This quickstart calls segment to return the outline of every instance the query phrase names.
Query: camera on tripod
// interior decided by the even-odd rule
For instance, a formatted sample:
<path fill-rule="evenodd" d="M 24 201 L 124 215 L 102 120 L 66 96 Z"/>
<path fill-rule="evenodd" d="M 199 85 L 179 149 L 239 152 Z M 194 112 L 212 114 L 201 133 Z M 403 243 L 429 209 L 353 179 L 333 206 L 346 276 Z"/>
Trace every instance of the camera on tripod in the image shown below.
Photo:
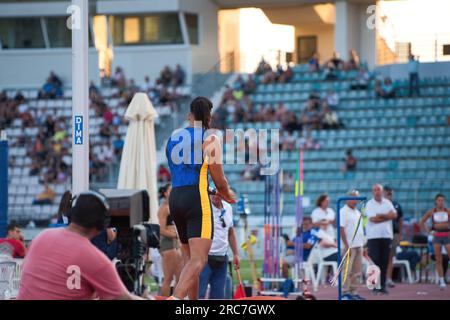
<path fill-rule="evenodd" d="M 116 267 L 121 278 L 128 290 L 136 294 L 141 295 L 143 291 L 143 283 L 142 278 L 145 271 L 145 257 L 149 248 L 159 248 L 159 224 L 148 224 L 149 216 L 149 196 L 146 190 L 101 189 L 100 192 L 106 197 L 110 207 L 109 213 L 111 218 L 110 227 L 117 228 L 117 260 Z"/>

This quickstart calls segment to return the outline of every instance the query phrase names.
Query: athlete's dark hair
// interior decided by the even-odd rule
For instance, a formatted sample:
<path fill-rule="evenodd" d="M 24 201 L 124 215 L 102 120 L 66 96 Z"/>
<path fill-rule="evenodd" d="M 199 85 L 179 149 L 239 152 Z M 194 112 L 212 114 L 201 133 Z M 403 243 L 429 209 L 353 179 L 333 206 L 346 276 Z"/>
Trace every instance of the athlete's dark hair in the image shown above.
<path fill-rule="evenodd" d="M 210 129 L 211 111 L 213 107 L 213 106 L 212 102 L 208 99 L 204 97 L 197 97 L 191 102 L 190 107 L 190 111 L 194 117 L 194 120 L 202 122 L 202 126 L 206 129 Z"/>
<path fill-rule="evenodd" d="M 165 198 L 164 197 L 164 195 L 168 190 L 171 186 L 171 183 L 168 183 L 160 187 L 158 191 L 159 195 L 159 199 Z"/>
<path fill-rule="evenodd" d="M 64 218 L 61 217 L 66 216 L 70 222 L 70 217 L 69 213 L 71 209 L 72 205 L 72 195 L 70 191 L 65 191 L 61 198 L 57 214 L 57 220 L 60 221 Z"/>
<path fill-rule="evenodd" d="M 435 196 L 435 201 L 439 198 L 441 197 L 445 199 L 445 196 L 442 194 L 440 193 Z"/>

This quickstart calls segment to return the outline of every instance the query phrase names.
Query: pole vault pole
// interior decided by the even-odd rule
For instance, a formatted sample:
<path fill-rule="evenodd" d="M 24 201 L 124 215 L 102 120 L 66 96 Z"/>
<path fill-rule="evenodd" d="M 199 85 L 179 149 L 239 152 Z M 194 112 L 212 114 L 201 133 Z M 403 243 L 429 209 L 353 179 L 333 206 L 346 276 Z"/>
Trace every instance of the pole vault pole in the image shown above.
<path fill-rule="evenodd" d="M 72 0 L 72 4 L 67 10 L 71 15 L 72 45 L 72 124 L 73 128 L 72 151 L 72 194 L 78 194 L 89 189 L 89 108 L 88 85 L 88 34 L 89 30 L 88 19 L 88 0 Z"/>

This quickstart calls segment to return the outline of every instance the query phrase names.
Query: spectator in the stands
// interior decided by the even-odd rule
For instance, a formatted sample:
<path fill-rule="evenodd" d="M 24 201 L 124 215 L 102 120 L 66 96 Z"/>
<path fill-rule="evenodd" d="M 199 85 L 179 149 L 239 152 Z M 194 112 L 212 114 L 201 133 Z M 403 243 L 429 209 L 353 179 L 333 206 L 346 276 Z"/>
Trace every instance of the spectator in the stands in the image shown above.
<path fill-rule="evenodd" d="M 51 77 L 48 77 L 46 81 L 42 88 L 39 92 L 38 97 L 40 99 L 53 99 L 62 97 L 62 91 L 61 87 L 56 84 L 58 83 L 53 82 Z"/>
<path fill-rule="evenodd" d="M 7 227 L 7 233 L 6 238 L 0 239 L 0 256 L 6 256 L 12 258 L 24 258 L 27 251 L 26 247 L 24 243 L 24 237 L 21 230 L 19 225 L 15 223 L 10 223 Z"/>
<path fill-rule="evenodd" d="M 360 68 L 360 59 L 357 53 L 354 49 L 353 49 L 349 51 L 349 59 L 347 63 L 346 64 L 346 70 L 356 70 Z"/>
<path fill-rule="evenodd" d="M 279 80 L 279 83 L 287 83 L 291 81 L 294 77 L 294 72 L 291 66 L 289 64 L 286 69 L 282 75 Z"/>
<path fill-rule="evenodd" d="M 263 56 L 259 64 L 255 73 L 257 75 L 262 75 L 268 72 L 268 71 L 272 72 L 272 68 L 271 67 L 264 59 L 264 57 Z"/>
<path fill-rule="evenodd" d="M 117 87 L 122 89 L 124 88 L 126 84 L 126 80 L 125 75 L 121 67 L 116 67 L 115 72 L 112 79 L 112 84 Z"/>
<path fill-rule="evenodd" d="M 285 151 L 293 151 L 295 147 L 296 143 L 296 139 L 292 133 L 293 132 L 285 132 L 282 137 L 282 150 Z"/>
<path fill-rule="evenodd" d="M 374 90 L 376 97 L 383 97 L 382 82 L 380 79 L 376 79 L 374 87 Z"/>
<path fill-rule="evenodd" d="M 139 87 L 136 84 L 134 80 L 135 79 L 130 79 L 128 84 L 128 88 L 127 88 L 131 95 L 135 95 L 133 94 L 139 91 Z"/>
<path fill-rule="evenodd" d="M 295 131 L 302 130 L 302 125 L 297 118 L 296 114 L 294 112 L 290 112 L 290 111 L 286 113 L 282 119 L 282 125 L 283 129 L 288 131 L 290 132 Z"/>
<path fill-rule="evenodd" d="M 52 204 L 54 201 L 55 197 L 55 193 L 53 189 L 47 184 L 44 185 L 44 190 L 36 196 L 37 197 L 33 200 L 33 204 L 38 205 L 43 205 Z"/>
<path fill-rule="evenodd" d="M 338 118 L 337 113 L 330 108 L 325 104 L 324 105 L 321 117 L 322 121 L 322 125 L 323 129 L 336 129 L 340 128 L 340 122 Z"/>
<path fill-rule="evenodd" d="M 388 78 L 385 78 L 382 85 L 381 86 L 382 93 L 382 97 L 386 99 L 390 98 L 394 98 L 396 94 L 394 85 L 392 82 L 391 78 L 387 77 Z"/>
<path fill-rule="evenodd" d="M 309 99 L 306 106 L 302 112 L 301 119 L 301 121 L 302 125 L 308 129 L 319 129 L 321 124 L 321 120 L 317 105 L 315 100 L 313 99 Z"/>
<path fill-rule="evenodd" d="M 39 167 L 38 163 L 34 162 L 31 165 L 31 167 L 29 173 L 30 176 L 35 176 L 39 175 L 40 171 L 40 165 Z"/>
<path fill-rule="evenodd" d="M 333 63 L 329 62 L 328 62 L 324 65 L 323 70 L 323 74 L 324 80 L 328 81 L 337 80 L 338 76 L 337 69 L 335 68 L 334 67 Z"/>
<path fill-rule="evenodd" d="M 327 104 L 331 109 L 335 109 L 338 107 L 339 103 L 339 96 L 335 91 L 331 89 L 332 90 L 328 90 L 325 100 Z"/>
<path fill-rule="evenodd" d="M 178 64 L 177 64 L 173 74 L 173 84 L 175 87 L 183 85 L 185 81 L 185 73 L 181 66 Z"/>
<path fill-rule="evenodd" d="M 256 83 L 252 74 L 251 73 L 248 77 L 248 80 L 245 82 L 244 87 L 244 93 L 247 94 L 251 94 L 255 92 L 256 88 Z"/>
<path fill-rule="evenodd" d="M 105 139 L 109 139 L 110 138 L 112 133 L 111 134 L 111 129 L 109 125 L 105 123 L 101 126 L 99 133 L 101 137 Z"/>
<path fill-rule="evenodd" d="M 418 58 L 416 59 L 414 55 L 410 53 L 408 62 L 409 78 L 409 96 L 413 96 L 413 92 L 416 92 L 418 97 L 420 95 L 419 80 L 419 62 Z"/>
<path fill-rule="evenodd" d="M 116 134 L 114 139 L 112 143 L 113 145 L 114 150 L 114 154 L 119 157 L 120 157 L 124 146 L 124 140 L 121 138 L 120 134 Z"/>
<path fill-rule="evenodd" d="M 318 72 L 320 69 L 320 57 L 318 53 L 314 53 L 312 57 L 308 60 L 309 71 L 312 72 Z"/>
<path fill-rule="evenodd" d="M 351 89 L 354 90 L 365 90 L 368 88 L 369 80 L 369 75 L 366 69 L 360 67 L 358 75 L 356 76 L 355 81 L 351 86 Z"/>
<path fill-rule="evenodd" d="M 90 82 L 89 89 L 89 96 L 91 97 L 93 95 L 99 95 L 100 93 L 98 88 L 95 84 L 94 81 L 91 80 Z"/>
<path fill-rule="evenodd" d="M 302 132 L 302 136 L 298 140 L 296 144 L 296 147 L 299 148 L 306 150 L 311 150 L 315 149 L 316 150 L 320 149 L 320 144 L 313 139 L 311 135 L 311 130 L 306 130 Z"/>
<path fill-rule="evenodd" d="M 282 121 L 283 115 L 287 113 L 288 110 L 286 108 L 283 102 L 279 102 L 275 112 L 276 121 Z"/>
<path fill-rule="evenodd" d="M 333 69 L 336 70 L 343 70 L 345 65 L 344 61 L 340 58 L 340 56 L 339 52 L 334 51 L 333 56 L 328 62 Z"/>
<path fill-rule="evenodd" d="M 143 85 L 141 86 L 141 90 L 145 92 L 150 93 L 153 89 L 153 85 L 151 83 L 150 78 L 149 76 L 145 76 Z"/>
<path fill-rule="evenodd" d="M 354 158 L 353 153 L 351 149 L 348 149 L 346 152 L 346 157 L 344 160 L 344 164 L 342 168 L 342 170 L 344 173 L 350 171 L 355 171 L 357 166 L 357 161 L 355 157 Z"/>
<path fill-rule="evenodd" d="M 55 71 L 51 71 L 49 76 L 50 80 L 56 87 L 61 88 L 63 84 L 62 83 L 62 82 L 58 76 L 53 72 Z"/>
<path fill-rule="evenodd" d="M 162 164 L 160 164 L 157 175 L 158 182 L 165 183 L 170 182 L 171 180 L 171 175 L 169 170 Z"/>
<path fill-rule="evenodd" d="M 171 70 L 169 66 L 165 66 L 163 70 L 161 71 L 160 76 L 160 80 L 163 86 L 166 87 L 170 85 L 172 81 L 173 75 Z"/>

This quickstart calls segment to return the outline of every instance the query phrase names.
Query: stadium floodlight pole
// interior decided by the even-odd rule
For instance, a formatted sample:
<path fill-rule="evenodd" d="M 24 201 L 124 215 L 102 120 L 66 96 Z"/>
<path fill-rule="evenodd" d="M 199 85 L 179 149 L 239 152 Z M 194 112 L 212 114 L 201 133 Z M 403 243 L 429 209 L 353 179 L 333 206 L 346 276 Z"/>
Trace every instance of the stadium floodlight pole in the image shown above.
<path fill-rule="evenodd" d="M 72 124 L 73 128 L 72 151 L 72 194 L 78 194 L 89 189 L 89 108 L 88 85 L 88 34 L 89 30 L 88 19 L 88 0 L 72 0 L 72 5 L 67 9 L 71 14 L 72 48 Z"/>
<path fill-rule="evenodd" d="M 338 257 L 338 267 L 341 263 L 341 243 L 340 218 L 340 214 L 341 202 L 351 200 L 366 201 L 367 199 L 366 197 L 346 196 L 347 197 L 342 197 L 337 200 L 337 211 L 336 209 L 337 214 L 336 218 L 337 234 Z M 342 283 L 341 272 L 339 272 L 338 281 L 338 300 L 342 300 Z"/>

